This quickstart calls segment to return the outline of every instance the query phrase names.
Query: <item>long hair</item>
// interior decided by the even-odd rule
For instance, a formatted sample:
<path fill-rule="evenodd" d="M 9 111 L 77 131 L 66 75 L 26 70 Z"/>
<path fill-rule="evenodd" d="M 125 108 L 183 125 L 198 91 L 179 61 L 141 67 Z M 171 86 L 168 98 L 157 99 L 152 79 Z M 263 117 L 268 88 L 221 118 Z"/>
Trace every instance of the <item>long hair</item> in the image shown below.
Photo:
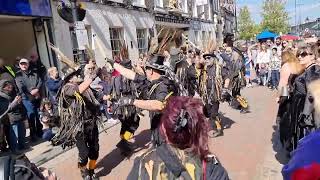
<path fill-rule="evenodd" d="M 169 99 L 160 122 L 160 132 L 162 136 L 168 143 L 178 148 L 183 150 L 189 148 L 193 154 L 198 155 L 201 159 L 205 159 L 209 153 L 208 142 L 208 122 L 203 113 L 203 105 L 200 99 L 196 99 L 191 97 L 180 96 L 178 97 L 173 97 L 169 98 Z M 182 110 L 186 111 L 187 117 L 187 124 L 178 131 L 175 131 Z"/>
<path fill-rule="evenodd" d="M 304 70 L 303 66 L 300 64 L 298 59 L 295 55 L 295 54 L 290 51 L 283 51 L 281 57 L 282 61 L 282 65 L 286 63 L 288 63 L 290 66 L 293 72 L 291 73 L 297 74 L 301 74 Z"/>

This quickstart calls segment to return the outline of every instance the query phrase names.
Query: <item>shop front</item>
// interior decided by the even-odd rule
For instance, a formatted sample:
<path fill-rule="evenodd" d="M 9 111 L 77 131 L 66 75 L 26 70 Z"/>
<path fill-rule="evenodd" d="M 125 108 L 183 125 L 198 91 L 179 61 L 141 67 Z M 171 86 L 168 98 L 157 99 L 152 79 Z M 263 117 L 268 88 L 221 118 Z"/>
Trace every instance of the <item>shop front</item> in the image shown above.
<path fill-rule="evenodd" d="M 57 66 L 56 62 L 52 59 L 51 51 L 49 51 L 48 44 L 53 42 L 53 37 L 51 31 L 51 18 L 52 14 L 51 11 L 50 0 L 34 0 L 30 1 L 22 0 L 0 0 L 0 40 L 1 38 L 0 47 L 0 57 L 4 60 L 5 64 L 9 64 L 13 65 L 18 57 L 23 57 L 32 61 L 40 59 L 41 61 L 47 68 L 51 66 Z"/>

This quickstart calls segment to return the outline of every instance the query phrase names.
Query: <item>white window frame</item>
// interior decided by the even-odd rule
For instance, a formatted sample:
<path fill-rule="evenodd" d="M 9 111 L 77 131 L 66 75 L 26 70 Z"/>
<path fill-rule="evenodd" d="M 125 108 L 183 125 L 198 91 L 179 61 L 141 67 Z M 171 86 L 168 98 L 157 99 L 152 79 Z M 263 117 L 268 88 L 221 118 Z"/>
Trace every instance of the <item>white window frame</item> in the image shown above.
<path fill-rule="evenodd" d="M 145 0 L 133 0 L 133 4 L 134 6 L 145 7 Z"/>
<path fill-rule="evenodd" d="M 148 49 L 148 29 L 136 29 L 137 35 L 137 45 L 139 53 L 139 56 L 142 52 L 142 54 L 147 53 Z M 139 37 L 139 35 L 140 33 L 138 32 L 143 32 L 141 33 L 145 36 L 143 37 Z"/>
<path fill-rule="evenodd" d="M 181 4 L 181 9 L 183 13 L 188 13 L 188 0 L 179 0 Z"/>
<path fill-rule="evenodd" d="M 207 35 L 206 31 L 202 31 L 201 33 L 203 46 L 205 47 L 207 45 L 208 41 Z"/>
<path fill-rule="evenodd" d="M 109 28 L 110 36 L 110 42 L 112 53 L 113 58 L 115 55 L 119 55 L 120 53 L 121 48 L 121 44 L 125 41 L 123 41 L 124 39 L 123 32 L 123 28 L 115 27 L 111 27 Z M 119 33 L 118 37 L 115 37 L 113 33 L 114 30 L 119 31 L 116 33 Z M 113 45 L 115 44 L 119 46 L 118 49 Z"/>
<path fill-rule="evenodd" d="M 155 2 L 155 7 L 158 7 L 163 8 L 164 7 L 164 3 L 163 0 L 154 0 Z"/>
<path fill-rule="evenodd" d="M 194 31 L 195 39 L 195 43 L 198 47 L 199 45 L 199 31 Z"/>

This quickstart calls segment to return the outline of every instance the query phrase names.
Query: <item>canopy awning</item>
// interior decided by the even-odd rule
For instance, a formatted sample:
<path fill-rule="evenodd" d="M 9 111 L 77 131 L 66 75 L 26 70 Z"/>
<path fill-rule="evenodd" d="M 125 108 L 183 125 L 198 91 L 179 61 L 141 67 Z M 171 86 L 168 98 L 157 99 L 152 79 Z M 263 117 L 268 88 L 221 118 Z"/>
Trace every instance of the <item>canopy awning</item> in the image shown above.
<path fill-rule="evenodd" d="M 256 38 L 259 40 L 266 39 L 274 38 L 277 37 L 277 34 L 273 33 L 269 31 L 265 31 L 261 32 L 260 34 L 258 34 Z"/>
<path fill-rule="evenodd" d="M 288 40 L 286 41 L 293 40 L 298 40 L 299 38 L 299 36 L 295 36 L 290 34 L 288 34 L 281 36 L 282 41 L 283 40 Z"/>

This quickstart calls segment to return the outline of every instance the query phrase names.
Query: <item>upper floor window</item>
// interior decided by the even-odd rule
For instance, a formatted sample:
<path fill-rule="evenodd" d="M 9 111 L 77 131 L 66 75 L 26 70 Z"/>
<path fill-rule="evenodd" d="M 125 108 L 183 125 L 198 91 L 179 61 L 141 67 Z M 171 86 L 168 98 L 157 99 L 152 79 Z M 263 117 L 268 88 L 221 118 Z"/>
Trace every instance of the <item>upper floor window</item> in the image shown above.
<path fill-rule="evenodd" d="M 110 40 L 111 44 L 112 52 L 113 57 L 117 56 L 121 53 L 120 52 L 122 46 L 122 43 L 124 38 L 123 37 L 123 29 L 121 28 L 109 28 L 110 34 Z"/>
<path fill-rule="evenodd" d="M 133 5 L 136 6 L 145 7 L 145 0 L 132 0 Z"/>
<path fill-rule="evenodd" d="M 188 13 L 188 0 L 178 0 L 180 5 L 179 5 L 183 13 Z"/>
<path fill-rule="evenodd" d="M 147 31 L 147 29 L 137 29 L 137 38 L 138 46 L 139 54 L 142 54 L 147 53 L 148 47 Z"/>
<path fill-rule="evenodd" d="M 155 0 L 155 5 L 156 7 L 160 7 L 163 8 L 163 0 Z"/>

